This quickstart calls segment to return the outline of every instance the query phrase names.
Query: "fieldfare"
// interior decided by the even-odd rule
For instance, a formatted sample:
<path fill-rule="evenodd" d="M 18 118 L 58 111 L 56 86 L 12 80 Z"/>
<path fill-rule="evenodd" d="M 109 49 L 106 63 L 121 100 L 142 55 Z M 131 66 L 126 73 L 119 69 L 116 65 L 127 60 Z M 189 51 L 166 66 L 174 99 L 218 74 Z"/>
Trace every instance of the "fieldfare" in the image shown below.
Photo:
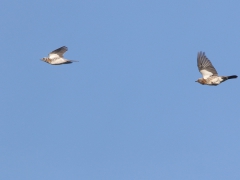
<path fill-rule="evenodd" d="M 216 86 L 225 81 L 229 79 L 233 79 L 239 77 L 235 75 L 229 76 L 218 76 L 218 74 L 216 70 L 209 59 L 206 56 L 204 52 L 199 52 L 197 56 L 197 65 L 199 70 L 203 77 L 194 82 L 197 82 L 203 85 L 211 85 Z"/>
<path fill-rule="evenodd" d="M 63 54 L 69 49 L 65 46 L 63 46 L 51 52 L 48 56 L 49 57 L 45 57 L 41 59 L 43 61 L 50 64 L 54 65 L 69 64 L 73 62 L 77 62 L 79 61 L 68 60 L 63 57 Z"/>

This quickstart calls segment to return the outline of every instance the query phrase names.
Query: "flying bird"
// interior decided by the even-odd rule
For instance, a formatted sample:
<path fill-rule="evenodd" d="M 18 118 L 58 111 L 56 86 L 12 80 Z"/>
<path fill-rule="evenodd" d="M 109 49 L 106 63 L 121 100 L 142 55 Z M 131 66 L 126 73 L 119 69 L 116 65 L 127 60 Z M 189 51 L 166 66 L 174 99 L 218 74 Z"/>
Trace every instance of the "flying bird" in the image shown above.
<path fill-rule="evenodd" d="M 50 64 L 54 65 L 69 64 L 73 62 L 77 62 L 79 61 L 69 60 L 65 59 L 63 56 L 63 54 L 69 49 L 65 46 L 63 46 L 55 50 L 50 53 L 49 53 L 48 57 L 45 57 L 41 59 L 43 61 Z"/>
<path fill-rule="evenodd" d="M 225 81 L 229 79 L 233 79 L 238 77 L 237 75 L 225 76 L 218 76 L 218 74 L 216 70 L 209 59 L 206 56 L 204 52 L 199 52 L 197 56 L 197 65 L 199 70 L 203 77 L 204 78 L 200 78 L 196 81 L 194 82 L 197 82 L 203 85 L 211 85 L 216 86 Z"/>

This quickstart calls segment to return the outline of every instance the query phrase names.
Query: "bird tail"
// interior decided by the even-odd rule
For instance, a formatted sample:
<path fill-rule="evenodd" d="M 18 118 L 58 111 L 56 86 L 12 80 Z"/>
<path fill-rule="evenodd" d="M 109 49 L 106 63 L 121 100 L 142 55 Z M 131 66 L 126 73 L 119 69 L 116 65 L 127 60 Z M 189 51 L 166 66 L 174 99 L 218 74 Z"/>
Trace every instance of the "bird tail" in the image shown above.
<path fill-rule="evenodd" d="M 67 60 L 66 58 L 66 62 L 63 63 L 66 64 L 70 64 L 74 62 L 78 62 L 80 61 L 71 60 Z"/>
<path fill-rule="evenodd" d="M 74 62 L 78 62 L 80 61 L 73 60 L 69 60 L 67 61 Z"/>
<path fill-rule="evenodd" d="M 239 77 L 236 75 L 230 75 L 232 76 L 227 76 L 227 79 L 233 79 Z"/>

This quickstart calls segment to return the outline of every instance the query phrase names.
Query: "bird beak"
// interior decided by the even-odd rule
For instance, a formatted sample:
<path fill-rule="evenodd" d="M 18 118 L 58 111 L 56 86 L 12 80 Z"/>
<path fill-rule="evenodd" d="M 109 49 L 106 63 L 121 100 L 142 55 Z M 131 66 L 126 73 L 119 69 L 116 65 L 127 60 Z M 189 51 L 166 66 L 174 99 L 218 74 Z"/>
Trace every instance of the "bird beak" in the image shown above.
<path fill-rule="evenodd" d="M 194 81 L 197 82 L 199 81 Z"/>

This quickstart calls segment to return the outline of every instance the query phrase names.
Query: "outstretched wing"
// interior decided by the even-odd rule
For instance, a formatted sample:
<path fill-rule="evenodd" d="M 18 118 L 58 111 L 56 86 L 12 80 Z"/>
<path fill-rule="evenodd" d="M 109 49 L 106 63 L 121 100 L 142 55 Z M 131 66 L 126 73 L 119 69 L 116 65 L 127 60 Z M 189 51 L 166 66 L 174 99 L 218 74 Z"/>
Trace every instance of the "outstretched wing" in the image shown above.
<path fill-rule="evenodd" d="M 209 59 L 206 56 L 204 52 L 199 52 L 197 56 L 197 62 L 198 68 L 204 79 L 206 79 L 211 76 L 214 75 L 218 75 L 217 71 L 216 70 Z"/>
<path fill-rule="evenodd" d="M 65 46 L 63 46 L 53 51 L 49 54 L 49 58 L 52 59 L 56 58 L 63 57 L 63 54 L 69 49 Z"/>

